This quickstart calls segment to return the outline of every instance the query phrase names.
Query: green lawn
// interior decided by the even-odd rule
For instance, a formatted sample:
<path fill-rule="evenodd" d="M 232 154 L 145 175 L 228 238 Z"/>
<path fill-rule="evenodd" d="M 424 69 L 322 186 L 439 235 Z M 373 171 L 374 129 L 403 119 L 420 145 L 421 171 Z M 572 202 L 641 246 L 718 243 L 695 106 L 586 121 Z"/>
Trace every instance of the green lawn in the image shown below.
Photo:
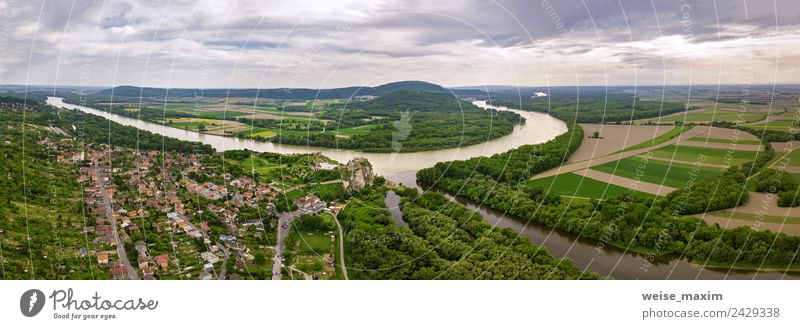
<path fill-rule="evenodd" d="M 700 160 L 701 155 L 705 157 L 704 163 L 718 165 L 731 165 L 729 166 L 739 165 L 753 160 L 756 155 L 756 151 L 748 151 L 698 147 L 673 145 L 669 145 L 652 151 L 653 157 L 663 159 L 694 162 Z"/>
<path fill-rule="evenodd" d="M 742 145 L 760 145 L 762 142 L 758 140 L 732 140 L 716 138 L 694 137 L 688 139 L 688 141 L 704 142 L 715 143 L 723 143 L 727 144 L 732 143 Z"/>
<path fill-rule="evenodd" d="M 584 198 L 592 198 L 599 199 L 613 197 L 620 195 L 628 191 L 628 189 L 620 186 L 609 184 L 572 173 L 566 173 L 530 181 L 529 180 L 528 185 L 539 186 L 547 190 L 551 193 L 564 196 Z M 636 196 L 645 197 L 655 197 L 652 195 L 641 192 L 637 192 Z"/>
<path fill-rule="evenodd" d="M 332 242 L 330 236 L 325 232 L 316 232 L 310 233 L 302 232 L 299 236 L 299 254 L 304 255 L 322 255 L 330 252 Z"/>
<path fill-rule="evenodd" d="M 348 195 L 345 191 L 343 185 L 340 183 L 332 183 L 330 184 L 307 186 L 304 190 L 308 193 L 312 193 L 319 196 L 322 199 L 328 201 L 332 201 L 336 199 L 345 199 Z"/>
<path fill-rule="evenodd" d="M 690 175 L 694 172 L 696 175 L 696 181 L 706 181 L 722 174 L 720 169 L 704 167 L 695 168 L 693 165 L 678 163 L 672 163 L 650 159 L 645 163 L 643 158 L 631 157 L 593 167 L 591 169 L 619 176 L 634 179 L 638 178 L 642 181 L 655 184 L 678 188 L 685 187 L 687 182 L 691 180 Z"/>
<path fill-rule="evenodd" d="M 683 132 L 692 127 L 689 126 L 677 126 L 672 129 L 664 134 L 656 137 L 656 138 L 625 148 L 621 152 L 639 149 L 663 143 L 679 135 Z"/>

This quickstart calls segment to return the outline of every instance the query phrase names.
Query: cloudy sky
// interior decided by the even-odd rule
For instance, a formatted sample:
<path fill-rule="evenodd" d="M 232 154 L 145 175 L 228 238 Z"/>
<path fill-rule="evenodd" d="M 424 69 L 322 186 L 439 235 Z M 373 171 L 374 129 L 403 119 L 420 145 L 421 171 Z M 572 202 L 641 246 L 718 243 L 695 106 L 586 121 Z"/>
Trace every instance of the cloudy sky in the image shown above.
<path fill-rule="evenodd" d="M 122 0 L 2 0 L 0 7 L 0 84 L 18 84 L 94 86 L 126 85 L 203 88 L 282 87 L 322 88 L 355 85 L 373 85 L 400 80 L 423 80 L 448 86 L 501 85 L 529 86 L 643 84 L 765 84 L 800 81 L 800 0 L 525 0 L 505 1 L 471 0 L 425 1 L 407 0 L 344 1 L 168 0 L 146 1 Z"/>

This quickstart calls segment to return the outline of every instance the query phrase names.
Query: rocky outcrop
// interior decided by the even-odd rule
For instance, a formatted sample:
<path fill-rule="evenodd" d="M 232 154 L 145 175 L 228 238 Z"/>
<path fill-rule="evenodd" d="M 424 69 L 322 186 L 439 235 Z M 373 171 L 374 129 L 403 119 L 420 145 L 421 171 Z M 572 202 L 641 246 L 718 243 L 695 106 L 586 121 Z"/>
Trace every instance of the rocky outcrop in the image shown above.
<path fill-rule="evenodd" d="M 361 157 L 357 157 L 350 160 L 345 167 L 344 180 L 343 184 L 345 188 L 350 191 L 357 191 L 362 189 L 365 187 L 373 184 L 375 178 L 372 166 L 366 158 Z"/>

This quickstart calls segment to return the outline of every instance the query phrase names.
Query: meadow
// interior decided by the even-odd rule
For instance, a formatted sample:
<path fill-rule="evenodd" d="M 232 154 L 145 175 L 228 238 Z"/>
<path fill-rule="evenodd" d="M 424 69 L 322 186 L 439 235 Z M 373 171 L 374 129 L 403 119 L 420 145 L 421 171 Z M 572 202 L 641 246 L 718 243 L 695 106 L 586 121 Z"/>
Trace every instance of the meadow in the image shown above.
<path fill-rule="evenodd" d="M 722 171 L 716 168 L 700 167 L 695 167 L 694 165 L 679 163 L 672 163 L 650 159 L 645 163 L 643 158 L 631 157 L 593 167 L 592 169 L 611 174 L 632 179 L 639 179 L 645 182 L 678 188 L 685 187 L 688 181 L 692 180 L 691 176 L 694 172 L 697 181 L 708 181 L 720 175 Z"/>
<path fill-rule="evenodd" d="M 604 198 L 616 197 L 629 191 L 626 188 L 585 177 L 572 173 L 566 173 L 558 175 L 547 177 L 527 182 L 527 185 L 540 187 L 552 194 L 569 197 L 603 199 Z M 636 195 L 643 194 L 653 197 L 652 196 L 638 191 Z"/>
<path fill-rule="evenodd" d="M 751 161 L 755 158 L 757 152 L 753 151 L 747 151 L 687 146 L 673 145 L 670 145 L 651 151 L 654 158 L 658 158 L 668 160 L 686 161 L 691 162 L 700 161 L 704 164 L 715 165 L 731 165 L 729 166 L 739 165 Z"/>

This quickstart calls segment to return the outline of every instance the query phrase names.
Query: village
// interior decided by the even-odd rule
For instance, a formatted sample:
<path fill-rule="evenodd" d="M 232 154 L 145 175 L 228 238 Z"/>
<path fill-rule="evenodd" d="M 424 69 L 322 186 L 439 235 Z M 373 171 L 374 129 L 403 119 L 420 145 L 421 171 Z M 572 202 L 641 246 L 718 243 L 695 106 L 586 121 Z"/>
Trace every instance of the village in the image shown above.
<path fill-rule="evenodd" d="M 333 186 L 341 190 L 351 182 L 336 179 L 323 182 L 302 181 L 286 184 L 295 177 L 280 175 L 280 181 L 240 174 L 236 176 L 221 168 L 226 164 L 217 162 L 216 155 L 134 150 L 104 145 L 87 145 L 79 149 L 66 137 L 59 142 L 41 141 L 60 151 L 57 162 L 78 165 L 79 174 L 77 179 L 83 188 L 83 199 L 86 211 L 93 220 L 83 227 L 83 231 L 92 241 L 91 247 L 80 249 L 81 257 L 94 257 L 98 265 L 108 269 L 112 279 L 198 279 L 202 280 L 247 279 L 279 279 L 283 276 L 302 279 L 336 278 L 335 248 L 340 238 L 334 229 L 321 232 L 323 244 L 305 249 L 297 238 L 298 232 L 290 232 L 292 221 L 303 216 L 324 215 L 326 219 L 334 218 L 345 205 L 345 199 L 324 200 L 312 192 Z M 327 172 L 326 177 L 339 170 L 339 166 L 328 161 L 316 161 L 306 166 L 309 173 Z M 313 266 L 319 273 L 301 270 L 302 264 L 287 264 L 286 259 L 296 255 L 301 262 L 325 265 Z M 307 255 L 308 251 L 319 252 L 318 257 Z M 288 236 L 290 241 L 288 247 L 283 243 Z"/>

